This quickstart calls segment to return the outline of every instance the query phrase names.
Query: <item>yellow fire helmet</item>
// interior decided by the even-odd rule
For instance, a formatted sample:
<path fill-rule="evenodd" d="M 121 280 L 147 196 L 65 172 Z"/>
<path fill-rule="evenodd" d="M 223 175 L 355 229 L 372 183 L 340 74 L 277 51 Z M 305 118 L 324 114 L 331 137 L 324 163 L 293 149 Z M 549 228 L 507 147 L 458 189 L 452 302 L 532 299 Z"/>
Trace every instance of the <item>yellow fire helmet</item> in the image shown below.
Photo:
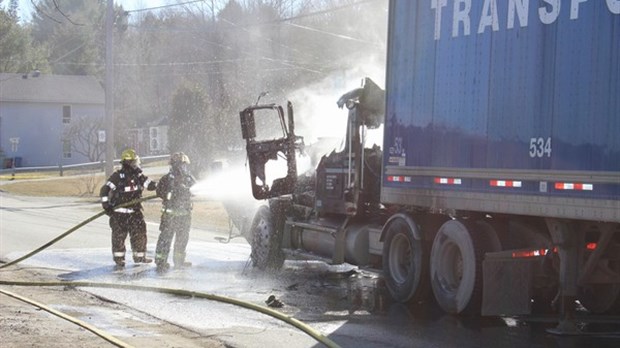
<path fill-rule="evenodd" d="M 136 160 L 139 158 L 135 150 L 131 149 L 127 149 L 123 151 L 121 155 L 121 160 L 124 161 L 131 161 Z"/>
<path fill-rule="evenodd" d="M 188 156 L 182 152 L 179 152 L 172 154 L 170 158 L 170 165 L 180 164 L 183 163 L 190 164 L 190 160 Z"/>

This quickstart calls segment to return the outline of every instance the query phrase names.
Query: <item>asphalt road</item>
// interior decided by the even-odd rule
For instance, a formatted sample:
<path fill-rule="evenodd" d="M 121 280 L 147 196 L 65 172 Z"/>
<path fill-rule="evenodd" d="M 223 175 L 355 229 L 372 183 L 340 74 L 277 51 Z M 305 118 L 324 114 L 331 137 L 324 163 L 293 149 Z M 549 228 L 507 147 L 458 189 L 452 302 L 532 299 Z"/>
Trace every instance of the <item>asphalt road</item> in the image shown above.
<path fill-rule="evenodd" d="M 285 304 L 279 311 L 306 323 L 343 347 L 619 347 L 620 336 L 616 333 L 559 338 L 544 331 L 554 326 L 553 316 L 518 320 L 514 318 L 463 318 L 443 314 L 433 304 L 406 306 L 392 302 L 383 290 L 380 274 L 345 265 L 331 266 L 321 262 L 288 261 L 278 274 L 266 274 L 253 269 L 248 262 L 251 247 L 242 239 L 234 239 L 229 243 L 221 243 L 216 238 L 226 236 L 210 231 L 192 229 L 188 257 L 194 264 L 192 268 L 158 275 L 153 268 L 139 272 L 111 273 L 110 232 L 105 215 L 42 252 L 23 262 L 23 266 L 55 269 L 55 280 L 93 281 L 175 288 L 215 294 L 263 305 L 268 296 L 274 295 Z M 200 299 L 114 289 L 88 288 L 91 293 L 193 331 L 204 337 L 213 337 L 232 347 L 308 347 L 321 346 L 314 339 L 290 325 L 256 312 L 226 304 Z M 43 244 L 97 212 L 98 203 L 78 201 L 64 198 L 42 198 L 13 196 L 0 192 L 0 258 L 6 260 L 15 259 Z M 584 321 L 584 328 L 601 331 L 616 331 L 620 325 L 614 318 Z M 149 223 L 149 252 L 152 256 L 158 232 L 156 223 Z M 92 312 L 84 318 L 91 318 L 95 326 L 105 320 Z M 106 321 L 106 327 L 115 326 Z"/>

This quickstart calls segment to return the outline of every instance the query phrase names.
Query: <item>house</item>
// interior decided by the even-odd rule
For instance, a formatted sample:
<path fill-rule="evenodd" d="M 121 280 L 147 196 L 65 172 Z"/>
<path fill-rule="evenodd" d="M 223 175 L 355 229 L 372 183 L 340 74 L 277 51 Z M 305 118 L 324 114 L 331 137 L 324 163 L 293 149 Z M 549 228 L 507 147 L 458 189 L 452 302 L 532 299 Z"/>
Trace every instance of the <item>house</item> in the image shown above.
<path fill-rule="evenodd" d="M 127 146 L 134 149 L 143 156 L 149 156 L 160 155 L 169 153 L 168 134 L 168 130 L 167 119 L 164 117 L 147 124 L 145 128 L 132 128 L 125 131 L 124 138 Z"/>
<path fill-rule="evenodd" d="M 160 122 L 153 125 L 149 127 L 149 151 L 151 155 L 158 155 L 165 154 L 169 153 L 168 134 L 168 126 Z"/>
<path fill-rule="evenodd" d="M 30 74 L 20 74 L 0 73 L 0 143 L 1 155 L 6 158 L 0 163 L 0 167 L 11 163 L 11 158 L 16 166 L 31 167 L 65 165 L 90 162 L 104 159 L 105 143 L 99 141 L 104 141 L 105 95 L 103 87 L 94 76 L 46 75 L 37 72 Z"/>

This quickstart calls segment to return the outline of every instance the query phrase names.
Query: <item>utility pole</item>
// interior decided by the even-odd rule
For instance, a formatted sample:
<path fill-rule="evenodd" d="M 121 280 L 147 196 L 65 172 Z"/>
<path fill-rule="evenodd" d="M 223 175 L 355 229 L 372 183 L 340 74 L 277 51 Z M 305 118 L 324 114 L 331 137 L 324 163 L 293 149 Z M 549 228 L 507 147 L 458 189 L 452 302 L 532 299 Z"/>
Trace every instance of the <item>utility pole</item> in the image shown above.
<path fill-rule="evenodd" d="M 107 0 L 106 19 L 106 42 L 105 65 L 105 118 L 106 128 L 105 161 L 105 174 L 107 178 L 112 174 L 114 167 L 114 158 L 115 154 L 114 145 L 114 103 L 113 99 L 114 93 L 114 80 L 113 57 L 113 47 L 114 9 L 114 4 L 113 0 Z"/>

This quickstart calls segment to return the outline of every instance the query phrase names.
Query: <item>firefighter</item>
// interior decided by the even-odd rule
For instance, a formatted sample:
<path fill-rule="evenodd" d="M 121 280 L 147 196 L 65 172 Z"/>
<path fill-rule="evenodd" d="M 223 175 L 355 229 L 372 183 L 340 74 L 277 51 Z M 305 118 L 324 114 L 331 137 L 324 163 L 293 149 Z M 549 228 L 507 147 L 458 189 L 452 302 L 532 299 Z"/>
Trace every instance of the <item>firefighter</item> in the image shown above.
<path fill-rule="evenodd" d="M 157 184 L 142 173 L 140 166 L 140 158 L 133 149 L 125 149 L 121 155 L 121 168 L 114 172 L 108 179 L 105 185 L 100 189 L 100 195 L 102 207 L 110 217 L 109 222 L 112 232 L 112 247 L 113 259 L 116 265 L 116 269 L 122 269 L 125 265 L 125 254 L 126 250 L 125 243 L 128 233 L 130 238 L 130 243 L 133 254 L 133 260 L 136 264 L 153 262 L 150 258 L 146 257 L 147 237 L 147 231 L 141 203 L 136 203 L 129 206 L 119 207 L 118 206 L 141 198 L 144 189 L 151 191 L 156 189 Z"/>
<path fill-rule="evenodd" d="M 160 179 L 156 192 L 158 197 L 163 199 L 161 220 L 160 225 L 160 233 L 156 247 L 155 261 L 158 271 L 164 272 L 169 269 L 168 257 L 170 250 L 173 236 L 175 240 L 172 260 L 175 268 L 184 268 L 191 267 L 191 262 L 186 261 L 186 248 L 188 243 L 191 224 L 191 216 L 192 206 L 190 188 L 195 184 L 196 180 L 191 174 L 189 168 L 190 161 L 188 156 L 182 152 L 178 152 L 171 155 L 170 160 L 170 171 Z"/>

